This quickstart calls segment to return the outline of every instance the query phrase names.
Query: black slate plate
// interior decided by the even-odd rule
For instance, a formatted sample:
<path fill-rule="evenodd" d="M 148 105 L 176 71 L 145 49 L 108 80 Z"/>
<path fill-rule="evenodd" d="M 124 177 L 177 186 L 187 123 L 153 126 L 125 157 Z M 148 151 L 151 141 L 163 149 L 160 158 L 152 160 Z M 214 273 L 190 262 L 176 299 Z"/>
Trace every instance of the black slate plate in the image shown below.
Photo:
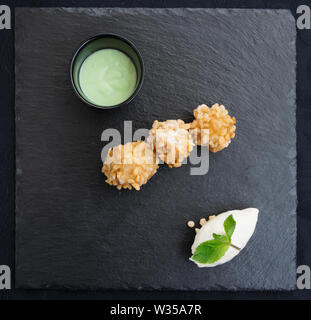
<path fill-rule="evenodd" d="M 52 287 L 106 289 L 116 288 L 157 289 L 223 289 L 227 290 L 250 289 L 291 289 L 295 288 L 296 224 L 296 143 L 295 120 L 295 22 L 289 12 L 284 10 L 136 9 L 38 9 L 18 8 L 16 12 L 16 268 L 16 286 L 33 288 Z M 102 175 L 100 155 L 103 144 L 100 139 L 102 131 L 107 128 L 123 129 L 123 120 L 133 120 L 133 129 L 149 128 L 155 119 L 164 120 L 172 118 L 192 119 L 192 109 L 202 102 L 209 104 L 217 102 L 225 104 L 231 114 L 237 117 L 237 137 L 226 150 L 210 156 L 210 170 L 206 176 L 191 176 L 189 164 L 175 170 L 162 166 L 159 171 L 141 191 L 117 191 L 106 184 Z M 132 40 L 141 51 L 145 62 L 146 74 L 142 91 L 132 104 L 123 109 L 104 111 L 90 109 L 78 100 L 71 89 L 68 72 L 69 62 L 74 50 L 82 40 L 96 33 L 119 33 Z M 199 269 L 188 259 L 194 232 L 186 227 L 186 222 L 230 209 L 250 207 L 259 207 L 260 215 L 255 234 L 244 251 L 230 263 L 211 269 Z"/>

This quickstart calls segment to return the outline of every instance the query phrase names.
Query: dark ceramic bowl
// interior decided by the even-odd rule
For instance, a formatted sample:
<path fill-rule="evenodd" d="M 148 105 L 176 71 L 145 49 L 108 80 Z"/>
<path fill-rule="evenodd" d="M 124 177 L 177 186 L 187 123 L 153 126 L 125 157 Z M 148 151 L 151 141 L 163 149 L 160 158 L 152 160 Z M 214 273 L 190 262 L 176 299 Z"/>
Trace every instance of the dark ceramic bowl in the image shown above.
<path fill-rule="evenodd" d="M 85 103 L 90 106 L 101 109 L 109 109 L 116 108 L 129 103 L 136 97 L 142 85 L 144 76 L 144 67 L 142 58 L 139 52 L 133 44 L 128 40 L 120 36 L 113 34 L 99 34 L 83 42 L 75 52 L 71 61 L 70 68 L 70 77 L 73 88 L 78 97 Z M 109 49 L 116 49 L 126 54 L 133 62 L 136 68 L 137 76 L 136 86 L 132 95 L 126 100 L 121 103 L 111 106 L 105 106 L 97 105 L 90 101 L 83 92 L 80 86 L 79 79 L 79 72 L 81 66 L 87 57 L 96 51 L 103 49 Z"/>

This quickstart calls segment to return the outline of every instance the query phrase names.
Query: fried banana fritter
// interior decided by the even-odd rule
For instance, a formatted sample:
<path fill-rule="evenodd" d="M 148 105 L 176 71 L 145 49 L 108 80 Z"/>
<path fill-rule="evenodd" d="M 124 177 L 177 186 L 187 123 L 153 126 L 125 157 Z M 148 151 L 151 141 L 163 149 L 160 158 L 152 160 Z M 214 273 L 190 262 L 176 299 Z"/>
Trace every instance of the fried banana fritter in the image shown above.
<path fill-rule="evenodd" d="M 236 120 L 235 117 L 230 117 L 227 110 L 223 105 L 215 104 L 210 108 L 207 105 L 203 104 L 197 107 L 193 112 L 195 119 L 190 125 L 192 135 L 197 144 L 203 146 L 209 146 L 210 151 L 217 152 L 227 147 L 235 136 L 236 125 L 235 127 Z"/>
<path fill-rule="evenodd" d="M 149 132 L 149 136 L 147 142 L 151 145 L 158 155 L 161 160 L 162 160 L 171 167 L 180 167 L 184 159 L 188 157 L 193 148 L 194 144 L 193 139 L 189 132 L 190 125 L 179 119 L 180 120 L 168 120 L 164 122 L 154 121 L 152 128 Z"/>
<path fill-rule="evenodd" d="M 102 171 L 107 177 L 106 183 L 116 187 L 120 190 L 121 188 L 128 189 L 133 189 L 140 190 L 140 187 L 148 181 L 156 172 L 159 166 L 158 166 L 155 152 L 151 148 L 148 144 L 142 141 L 135 142 L 131 142 L 123 145 L 122 144 L 110 149 L 103 165 Z"/>

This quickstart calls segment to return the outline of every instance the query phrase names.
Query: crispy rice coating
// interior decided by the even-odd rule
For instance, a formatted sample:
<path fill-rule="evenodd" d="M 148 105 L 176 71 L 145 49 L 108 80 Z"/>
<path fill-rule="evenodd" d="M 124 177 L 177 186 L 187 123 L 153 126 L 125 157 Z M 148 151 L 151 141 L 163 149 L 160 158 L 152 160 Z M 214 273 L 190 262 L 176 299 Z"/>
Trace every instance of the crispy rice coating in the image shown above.
<path fill-rule="evenodd" d="M 153 124 L 152 128 L 149 132 L 149 136 L 147 142 L 151 145 L 158 155 L 161 160 L 162 160 L 172 168 L 181 166 L 184 159 L 188 157 L 190 153 L 193 149 L 194 144 L 193 139 L 189 131 L 190 125 L 185 123 L 181 120 L 168 120 L 164 122 L 160 122 L 156 120 Z"/>
<path fill-rule="evenodd" d="M 217 152 L 227 147 L 235 136 L 236 125 L 235 127 L 236 120 L 235 117 L 230 117 L 227 110 L 223 105 L 215 104 L 210 108 L 206 105 L 202 104 L 195 109 L 193 113 L 195 118 L 195 120 L 190 124 L 191 132 L 197 144 L 204 146 L 209 146 L 210 151 Z"/>
<path fill-rule="evenodd" d="M 110 149 L 102 167 L 102 172 L 106 175 L 107 179 L 106 182 L 111 185 L 116 187 L 120 190 L 121 188 L 128 189 L 133 189 L 140 190 L 140 187 L 144 184 L 156 173 L 158 166 L 155 153 L 148 144 L 142 141 L 135 142 L 131 142 L 123 145 L 122 144 Z"/>

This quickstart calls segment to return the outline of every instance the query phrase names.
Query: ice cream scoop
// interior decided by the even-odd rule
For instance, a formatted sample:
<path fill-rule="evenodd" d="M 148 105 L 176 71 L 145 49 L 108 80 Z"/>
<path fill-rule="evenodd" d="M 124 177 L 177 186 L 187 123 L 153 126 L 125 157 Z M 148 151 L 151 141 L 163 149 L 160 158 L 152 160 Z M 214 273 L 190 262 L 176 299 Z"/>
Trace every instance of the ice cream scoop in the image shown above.
<path fill-rule="evenodd" d="M 193 255 L 197 247 L 202 243 L 206 241 L 214 239 L 213 234 L 225 235 L 224 228 L 224 222 L 231 214 L 234 219 L 236 223 L 235 229 L 233 233 L 231 238 L 231 242 L 234 246 L 230 246 L 224 255 L 217 261 L 213 263 L 200 263 L 194 260 L 193 261 L 193 256 L 189 259 L 196 263 L 200 267 L 214 267 L 232 260 L 235 256 L 239 254 L 246 245 L 253 234 L 257 223 L 258 216 L 259 210 L 255 208 L 249 208 L 242 210 L 231 210 L 220 214 L 207 221 L 200 229 L 198 229 L 195 237 L 194 242 L 191 248 Z"/>

